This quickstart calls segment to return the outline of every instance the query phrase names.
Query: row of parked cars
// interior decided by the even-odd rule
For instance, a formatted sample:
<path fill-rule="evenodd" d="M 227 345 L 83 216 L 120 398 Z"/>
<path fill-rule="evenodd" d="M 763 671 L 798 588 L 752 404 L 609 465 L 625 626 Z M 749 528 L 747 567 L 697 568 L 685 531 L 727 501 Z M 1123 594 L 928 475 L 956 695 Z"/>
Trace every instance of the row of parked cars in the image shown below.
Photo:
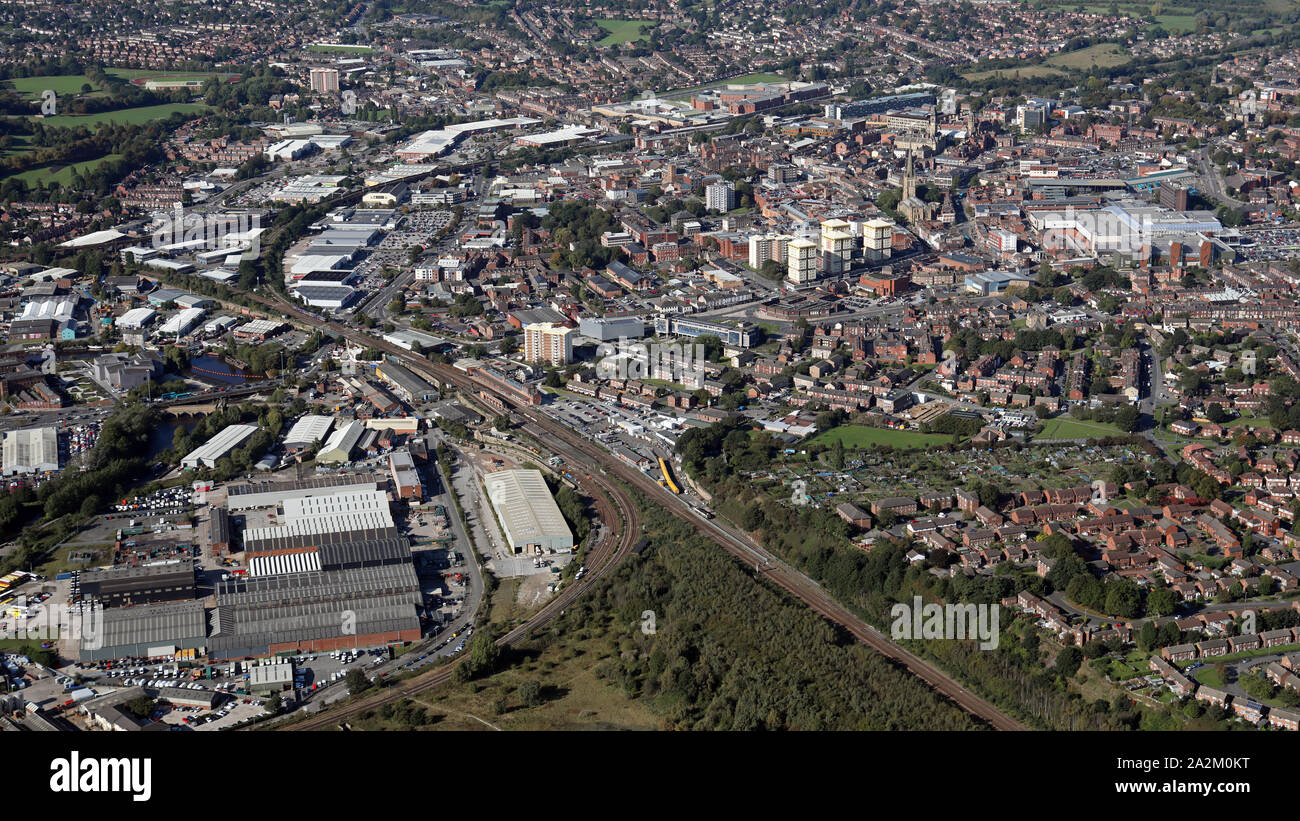
<path fill-rule="evenodd" d="M 198 690 L 202 690 L 206 688 L 194 682 L 187 682 L 182 680 L 172 679 L 127 678 L 124 683 L 128 686 L 146 686 L 156 688 L 174 688 Z"/>

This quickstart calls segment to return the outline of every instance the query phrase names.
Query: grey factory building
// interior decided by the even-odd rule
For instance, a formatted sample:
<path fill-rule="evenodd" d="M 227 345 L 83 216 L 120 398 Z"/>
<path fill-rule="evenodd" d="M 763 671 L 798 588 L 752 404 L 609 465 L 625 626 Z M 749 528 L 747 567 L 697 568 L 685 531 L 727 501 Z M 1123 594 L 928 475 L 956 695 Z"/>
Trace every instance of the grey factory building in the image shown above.
<path fill-rule="evenodd" d="M 193 599 L 195 594 L 195 563 L 189 559 L 177 559 L 148 565 L 118 567 L 102 570 L 90 570 L 80 573 L 81 598 L 97 600 L 107 607 Z"/>
<path fill-rule="evenodd" d="M 99 612 L 101 617 L 89 619 L 80 641 L 79 661 L 94 661 L 127 657 L 148 657 L 171 656 L 179 649 L 201 649 L 207 644 L 207 621 L 203 604 L 198 601 L 180 602 L 105 609 Z"/>
<path fill-rule="evenodd" d="M 233 512 L 243 510 L 280 505 L 287 499 L 310 495 L 317 496 L 348 493 L 367 490 L 383 489 L 387 484 L 379 478 L 367 480 L 359 476 L 334 475 L 301 480 L 236 484 L 227 488 L 227 508 Z"/>
<path fill-rule="evenodd" d="M 417 609 L 423 600 L 414 568 L 408 563 L 351 570 L 319 571 L 231 580 L 218 584 L 212 621 L 214 628 L 208 643 L 209 656 L 215 659 L 245 658 L 287 652 L 315 652 L 418 640 L 422 634 Z"/>

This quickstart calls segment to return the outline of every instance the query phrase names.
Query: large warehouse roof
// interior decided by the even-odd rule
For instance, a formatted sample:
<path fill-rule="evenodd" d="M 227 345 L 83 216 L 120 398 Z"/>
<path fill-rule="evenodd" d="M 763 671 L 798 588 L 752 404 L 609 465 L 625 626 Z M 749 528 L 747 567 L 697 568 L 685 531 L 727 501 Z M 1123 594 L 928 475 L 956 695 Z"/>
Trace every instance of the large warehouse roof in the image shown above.
<path fill-rule="evenodd" d="M 329 416 L 307 414 L 297 420 L 286 435 L 284 441 L 286 447 L 300 446 L 308 447 L 312 444 L 325 438 L 334 422 L 334 418 Z"/>
<path fill-rule="evenodd" d="M 154 309 L 145 307 L 130 309 L 116 319 L 115 323 L 118 327 L 126 329 L 138 329 L 144 327 L 156 317 L 157 313 Z"/>
<path fill-rule="evenodd" d="M 411 561 L 411 549 L 407 539 L 397 536 L 395 527 L 379 531 L 390 535 L 380 538 L 359 538 L 352 540 L 336 540 L 317 545 L 304 545 L 266 549 L 268 545 L 260 544 L 261 551 L 245 553 L 251 576 L 260 576 L 325 569 L 329 570 L 403 563 Z M 346 534 L 330 534 L 337 536 Z"/>
<path fill-rule="evenodd" d="M 245 549 L 249 551 L 264 550 L 266 542 L 292 536 L 313 536 L 341 532 L 371 531 L 394 526 L 391 514 L 387 511 L 364 511 L 352 513 L 327 515 L 293 521 L 280 526 L 249 528 L 244 531 L 243 540 Z"/>
<path fill-rule="evenodd" d="M 389 510 L 389 500 L 386 492 L 375 489 L 320 495 L 308 495 L 287 499 L 283 501 L 284 521 L 291 523 L 302 520 L 319 518 L 325 516 L 346 516 L 378 513 L 389 519 L 384 526 L 392 526 Z"/>
<path fill-rule="evenodd" d="M 540 545 L 544 548 L 556 550 L 573 547 L 573 537 L 540 472 L 536 470 L 507 470 L 489 474 L 484 480 L 488 495 L 506 532 L 506 537 L 513 549 L 518 550 L 530 545 Z"/>
<path fill-rule="evenodd" d="M 322 495 L 363 490 L 374 490 L 380 486 L 378 478 L 367 478 L 363 475 L 329 475 L 301 480 L 251 483 L 232 485 L 227 488 L 227 508 L 232 511 L 277 505 L 286 499 L 306 495 Z"/>
<path fill-rule="evenodd" d="M 208 644 L 210 653 L 218 658 L 262 654 L 271 645 L 337 638 L 345 635 L 362 636 L 420 631 L 416 608 L 423 600 L 413 566 L 406 564 L 341 571 L 322 571 L 234 580 L 219 584 L 216 592 L 215 631 Z M 345 627 L 341 614 L 351 610 L 354 622 Z"/>
<path fill-rule="evenodd" d="M 82 629 L 80 660 L 110 659 L 127 656 L 170 655 L 176 647 L 203 647 L 207 629 L 204 607 L 197 600 L 175 603 L 142 605 L 101 610 L 95 615 L 103 617 L 98 630 Z"/>
<path fill-rule="evenodd" d="M 392 527 L 393 523 L 387 493 L 381 490 L 369 489 L 322 495 L 307 495 L 285 498 L 282 503 L 284 513 L 281 525 L 247 529 L 244 534 L 245 549 L 253 551 L 261 541 L 285 536 L 321 534 L 354 531 L 368 531 Z"/>
<path fill-rule="evenodd" d="M 58 451 L 58 438 L 56 429 L 52 427 L 43 427 L 17 430 L 5 433 L 3 444 L 3 472 L 7 475 L 18 473 L 57 471 L 59 466 Z"/>
<path fill-rule="evenodd" d="M 182 466 L 187 468 L 206 467 L 213 467 L 218 460 L 246 442 L 259 429 L 254 425 L 241 425 L 237 424 L 228 426 L 182 459 Z"/>

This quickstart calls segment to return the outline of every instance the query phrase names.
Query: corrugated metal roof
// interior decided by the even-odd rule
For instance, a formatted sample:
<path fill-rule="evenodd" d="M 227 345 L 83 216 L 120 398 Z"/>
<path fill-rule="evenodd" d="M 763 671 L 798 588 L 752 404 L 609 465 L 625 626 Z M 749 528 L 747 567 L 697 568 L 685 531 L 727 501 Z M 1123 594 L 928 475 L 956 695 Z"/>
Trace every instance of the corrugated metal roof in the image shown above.
<path fill-rule="evenodd" d="M 484 480 L 488 495 L 497 512 L 511 545 L 516 548 L 535 543 L 556 543 L 547 546 L 573 546 L 573 537 L 540 472 L 536 470 L 507 470 L 489 474 Z"/>

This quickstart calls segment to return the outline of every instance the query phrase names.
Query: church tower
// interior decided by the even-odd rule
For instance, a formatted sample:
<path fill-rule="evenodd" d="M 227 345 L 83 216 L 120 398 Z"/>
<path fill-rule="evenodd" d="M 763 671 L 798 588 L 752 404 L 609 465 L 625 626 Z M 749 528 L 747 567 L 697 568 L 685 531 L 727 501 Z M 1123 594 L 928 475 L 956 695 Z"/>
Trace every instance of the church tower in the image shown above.
<path fill-rule="evenodd" d="M 913 152 L 909 148 L 907 156 L 903 179 L 902 194 L 902 200 L 909 200 L 915 197 L 915 180 L 913 162 Z"/>

